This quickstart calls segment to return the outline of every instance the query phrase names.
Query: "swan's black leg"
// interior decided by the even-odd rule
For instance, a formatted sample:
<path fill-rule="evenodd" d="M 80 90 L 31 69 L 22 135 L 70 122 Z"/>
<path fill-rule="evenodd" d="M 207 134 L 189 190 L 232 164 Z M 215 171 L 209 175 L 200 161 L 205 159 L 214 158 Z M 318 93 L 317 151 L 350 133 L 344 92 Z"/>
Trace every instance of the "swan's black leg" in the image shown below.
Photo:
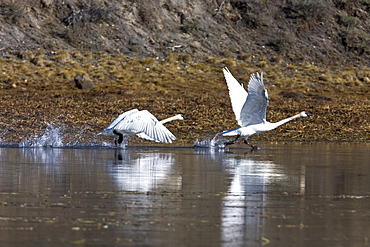
<path fill-rule="evenodd" d="M 227 142 L 224 143 L 225 146 L 233 144 L 237 143 L 236 142 L 240 137 L 240 135 L 237 135 L 235 139 L 235 140 Z"/>
<path fill-rule="evenodd" d="M 123 141 L 123 134 L 119 133 L 118 132 L 119 137 L 117 141 L 120 145 Z"/>
<path fill-rule="evenodd" d="M 118 132 L 115 130 L 113 130 L 113 133 L 117 135 L 118 135 L 118 139 L 115 139 L 115 144 L 117 147 L 119 143 L 120 145 L 123 141 L 123 134 Z"/>
<path fill-rule="evenodd" d="M 245 138 L 244 143 L 250 146 L 251 148 L 252 146 L 252 150 L 257 150 L 258 148 L 258 147 L 249 143 L 247 139 L 246 140 Z"/>

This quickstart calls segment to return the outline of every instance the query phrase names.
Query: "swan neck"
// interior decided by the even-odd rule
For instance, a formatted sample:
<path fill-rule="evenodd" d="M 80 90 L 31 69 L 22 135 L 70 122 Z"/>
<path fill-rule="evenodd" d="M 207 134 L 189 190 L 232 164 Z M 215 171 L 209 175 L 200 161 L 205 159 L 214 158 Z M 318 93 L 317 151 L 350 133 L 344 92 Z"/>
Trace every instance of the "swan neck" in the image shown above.
<path fill-rule="evenodd" d="M 275 128 L 290 121 L 300 117 L 302 116 L 300 114 L 296 114 L 298 115 L 295 115 L 291 117 L 281 120 L 273 124 L 276 125 Z"/>
<path fill-rule="evenodd" d="M 172 116 L 174 117 L 167 118 L 160 121 L 160 123 L 164 124 L 171 121 L 176 120 L 178 120 L 177 116 Z"/>

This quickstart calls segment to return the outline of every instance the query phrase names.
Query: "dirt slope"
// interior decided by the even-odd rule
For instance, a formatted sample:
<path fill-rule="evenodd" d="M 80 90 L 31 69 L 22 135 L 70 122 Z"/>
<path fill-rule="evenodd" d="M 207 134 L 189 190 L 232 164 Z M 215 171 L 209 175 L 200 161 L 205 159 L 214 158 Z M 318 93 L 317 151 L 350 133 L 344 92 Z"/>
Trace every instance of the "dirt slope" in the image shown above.
<path fill-rule="evenodd" d="M 268 1 L 260 0 L 240 1 L 202 0 L 197 1 L 187 0 L 130 1 L 71 0 L 67 1 L 57 0 L 27 0 L 23 1 L 3 0 L 0 6 L 0 15 L 1 33 L 0 48 L 3 55 L 26 50 L 41 50 L 54 51 L 62 49 L 75 50 L 97 50 L 133 56 L 142 56 L 164 57 L 168 52 L 187 53 L 199 56 L 234 57 L 246 55 L 257 56 L 280 56 L 289 61 L 310 61 L 328 63 L 369 63 L 370 41 L 370 2 L 366 0 L 355 1 L 341 0 L 300 0 Z"/>

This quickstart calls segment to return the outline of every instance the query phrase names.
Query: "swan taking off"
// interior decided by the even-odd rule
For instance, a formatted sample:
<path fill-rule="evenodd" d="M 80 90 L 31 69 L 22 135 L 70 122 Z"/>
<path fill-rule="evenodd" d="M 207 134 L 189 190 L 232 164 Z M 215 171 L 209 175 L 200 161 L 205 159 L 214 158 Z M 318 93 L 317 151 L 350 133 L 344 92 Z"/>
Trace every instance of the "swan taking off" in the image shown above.
<path fill-rule="evenodd" d="M 234 144 L 240 137 L 244 139 L 244 142 L 254 148 L 256 147 L 248 143 L 247 139 L 251 136 L 269 131 L 276 128 L 281 125 L 299 117 L 307 117 L 313 115 L 304 111 L 294 116 L 287 118 L 275 123 L 266 122 L 266 109 L 268 102 L 268 96 L 267 91 L 264 87 L 263 78 L 263 73 L 259 74 L 259 73 L 252 74 L 249 81 L 248 89 L 248 93 L 244 88 L 233 76 L 227 68 L 224 68 L 223 71 L 229 91 L 229 94 L 232 106 L 237 122 L 241 127 L 234 129 L 224 131 L 220 133 L 223 136 L 236 136 L 235 140 L 224 143 L 227 145 Z"/>
<path fill-rule="evenodd" d="M 172 140 L 176 140 L 176 137 L 162 124 L 175 120 L 179 120 L 190 119 L 180 114 L 176 115 L 172 117 L 159 121 L 149 111 L 145 110 L 132 109 L 132 110 L 123 113 L 116 118 L 100 133 L 95 136 L 105 136 L 110 137 L 115 139 L 116 146 L 122 143 L 124 137 L 128 137 L 136 135 L 141 138 L 152 141 L 159 142 L 168 143 L 172 143 Z"/>

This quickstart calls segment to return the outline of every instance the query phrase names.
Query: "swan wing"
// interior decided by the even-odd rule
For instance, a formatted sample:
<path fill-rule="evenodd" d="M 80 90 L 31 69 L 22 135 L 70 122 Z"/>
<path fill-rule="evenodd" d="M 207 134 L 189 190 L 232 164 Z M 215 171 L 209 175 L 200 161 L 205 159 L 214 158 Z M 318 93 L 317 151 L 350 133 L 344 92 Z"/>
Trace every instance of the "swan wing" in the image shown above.
<path fill-rule="evenodd" d="M 126 117 L 132 114 L 139 112 L 139 110 L 137 109 L 133 109 L 128 111 L 127 111 L 121 114 L 112 121 L 105 129 L 105 130 L 114 129 L 115 126 Z"/>
<path fill-rule="evenodd" d="M 125 132 L 130 131 L 135 134 L 142 138 L 153 141 L 166 143 L 170 143 L 177 138 L 162 124 L 158 121 L 156 117 L 146 110 L 143 110 L 126 116 L 114 126 L 114 129 L 120 132 Z"/>
<path fill-rule="evenodd" d="M 268 102 L 268 96 L 267 91 L 264 87 L 263 78 L 263 73 L 259 74 L 260 73 L 252 74 L 248 86 L 248 95 L 246 101 L 241 110 L 241 114 L 240 119 L 242 126 L 246 126 L 256 124 L 262 123 L 266 121 L 266 110 Z"/>
<path fill-rule="evenodd" d="M 171 143 L 172 143 L 172 140 L 176 140 L 176 138 L 171 132 L 171 136 L 170 134 L 169 138 L 167 138 L 167 141 L 159 141 L 150 137 L 146 134 L 143 132 L 136 134 L 138 137 L 146 140 L 158 142 Z"/>
<path fill-rule="evenodd" d="M 138 137 L 143 139 L 151 141 L 155 141 L 156 140 L 150 137 L 146 134 L 142 132 L 135 135 L 139 136 Z"/>
<path fill-rule="evenodd" d="M 235 115 L 237 121 L 240 126 L 241 124 L 241 112 L 244 104 L 245 104 L 248 94 L 246 90 L 244 88 L 233 76 L 226 66 L 223 70 L 224 76 L 228 87 L 230 99 L 233 111 Z"/>

